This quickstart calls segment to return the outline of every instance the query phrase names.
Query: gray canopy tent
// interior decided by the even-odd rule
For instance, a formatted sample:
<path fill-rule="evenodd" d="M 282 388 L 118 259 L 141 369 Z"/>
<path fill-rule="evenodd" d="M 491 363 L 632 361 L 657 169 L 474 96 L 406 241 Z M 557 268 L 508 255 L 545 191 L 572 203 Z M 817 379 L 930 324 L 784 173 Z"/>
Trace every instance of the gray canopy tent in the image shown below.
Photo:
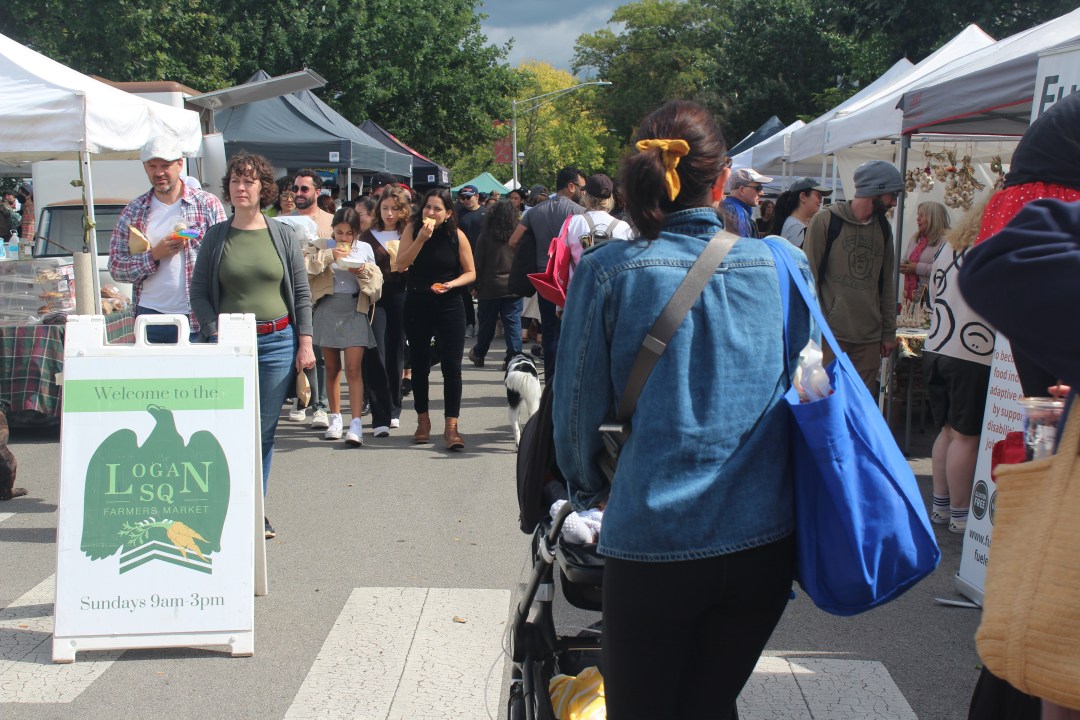
<path fill-rule="evenodd" d="M 364 173 L 387 172 L 394 175 L 412 177 L 412 156 L 390 150 L 363 132 L 306 90 L 219 111 L 215 115 L 215 124 L 224 136 L 226 154 L 230 157 L 242 150 L 266 156 L 275 167 L 296 169 L 304 167 L 324 168 L 333 167 L 345 173 L 356 171 Z M 269 79 L 268 75 L 260 70 L 248 82 Z"/>

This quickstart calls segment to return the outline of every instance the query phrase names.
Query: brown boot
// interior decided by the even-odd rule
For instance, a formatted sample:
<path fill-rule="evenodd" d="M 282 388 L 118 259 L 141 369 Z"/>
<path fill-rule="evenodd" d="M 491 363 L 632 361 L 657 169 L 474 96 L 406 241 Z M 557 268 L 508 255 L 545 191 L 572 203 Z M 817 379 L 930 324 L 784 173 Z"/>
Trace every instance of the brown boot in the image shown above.
<path fill-rule="evenodd" d="M 413 441 L 416 445 L 430 442 L 431 423 L 428 411 L 422 413 L 418 413 L 417 428 L 413 436 Z"/>
<path fill-rule="evenodd" d="M 462 438 L 458 432 L 458 418 L 447 417 L 445 422 L 444 441 L 448 450 L 460 450 L 464 448 L 465 444 Z"/>

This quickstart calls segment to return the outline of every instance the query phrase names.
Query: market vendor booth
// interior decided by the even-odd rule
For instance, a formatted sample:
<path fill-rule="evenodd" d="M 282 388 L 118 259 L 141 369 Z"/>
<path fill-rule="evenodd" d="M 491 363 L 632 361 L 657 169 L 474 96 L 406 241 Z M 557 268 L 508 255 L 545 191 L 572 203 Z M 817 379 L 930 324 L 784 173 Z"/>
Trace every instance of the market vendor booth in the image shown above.
<path fill-rule="evenodd" d="M 133 320 L 123 307 L 102 301 L 100 282 L 95 268 L 93 159 L 137 160 L 140 148 L 152 137 L 171 137 L 188 156 L 197 153 L 202 140 L 200 116 L 195 112 L 140 98 L 79 73 L 0 34 L 0 93 L 9 100 L 0 107 L 0 161 L 13 168 L 25 167 L 28 176 L 31 163 L 43 160 L 78 160 L 83 197 L 85 235 L 83 247 L 70 258 L 31 259 L 7 258 L 0 263 L 0 402 L 10 403 L 13 420 L 27 415 L 42 423 L 58 417 L 64 324 L 69 313 L 108 315 L 110 341 L 131 340 Z"/>

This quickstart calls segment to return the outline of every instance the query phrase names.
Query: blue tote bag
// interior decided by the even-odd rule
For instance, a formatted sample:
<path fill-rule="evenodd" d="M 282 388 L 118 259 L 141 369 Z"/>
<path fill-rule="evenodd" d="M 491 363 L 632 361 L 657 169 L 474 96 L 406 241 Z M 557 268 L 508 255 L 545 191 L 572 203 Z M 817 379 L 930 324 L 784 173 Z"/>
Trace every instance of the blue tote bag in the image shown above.
<path fill-rule="evenodd" d="M 792 424 L 790 438 L 795 498 L 797 557 L 796 579 L 816 605 L 829 613 L 846 616 L 864 612 L 899 596 L 936 568 L 941 556 L 914 476 L 877 406 L 846 354 L 840 349 L 802 275 L 779 240 L 766 239 L 776 260 L 786 319 L 794 286 L 806 305 L 837 359 L 826 368 L 835 393 L 824 399 L 802 404 L 794 386 L 784 396 L 791 409 Z"/>

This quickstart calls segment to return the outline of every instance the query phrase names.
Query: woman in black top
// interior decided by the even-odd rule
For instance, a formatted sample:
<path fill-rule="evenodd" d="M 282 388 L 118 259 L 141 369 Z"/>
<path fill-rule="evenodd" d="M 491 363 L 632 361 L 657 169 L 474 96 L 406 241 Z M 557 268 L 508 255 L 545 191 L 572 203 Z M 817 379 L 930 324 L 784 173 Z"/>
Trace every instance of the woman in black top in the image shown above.
<path fill-rule="evenodd" d="M 428 408 L 428 382 L 430 367 L 430 339 L 435 337 L 441 351 L 441 365 L 444 383 L 445 421 L 444 439 L 448 450 L 461 450 L 465 445 L 457 429 L 462 391 L 461 364 L 464 349 L 465 315 L 461 295 L 476 278 L 472 251 L 467 237 L 458 229 L 451 196 L 448 190 L 436 188 L 425 193 L 418 212 L 402 233 L 396 264 L 399 271 L 408 270 L 408 287 L 405 306 L 405 327 L 410 349 L 412 384 L 418 423 L 413 439 L 415 443 L 429 443 L 431 426 Z"/>

